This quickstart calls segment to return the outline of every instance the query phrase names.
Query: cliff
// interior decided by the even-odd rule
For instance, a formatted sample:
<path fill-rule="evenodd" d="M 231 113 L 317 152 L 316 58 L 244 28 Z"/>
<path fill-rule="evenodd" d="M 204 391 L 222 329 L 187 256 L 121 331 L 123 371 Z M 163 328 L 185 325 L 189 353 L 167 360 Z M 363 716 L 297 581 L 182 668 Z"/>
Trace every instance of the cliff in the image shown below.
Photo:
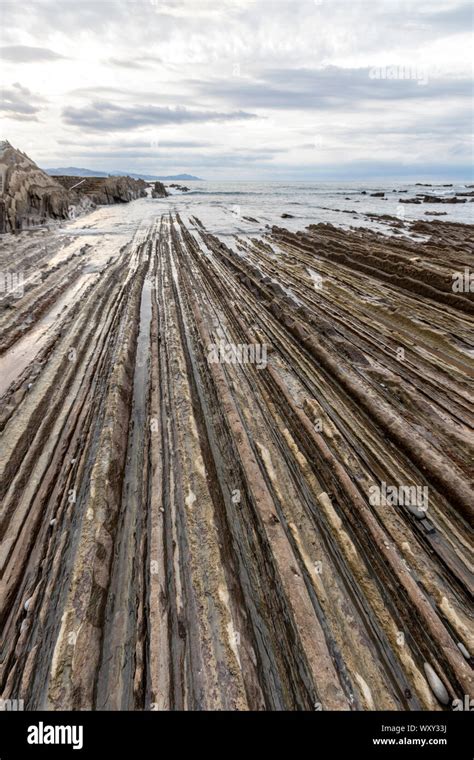
<path fill-rule="evenodd" d="M 42 225 L 53 219 L 59 220 L 70 218 L 96 206 L 127 202 L 146 196 L 147 182 L 127 177 L 88 177 L 82 180 L 72 176 L 64 176 L 52 177 L 38 167 L 35 162 L 22 152 L 13 148 L 8 141 L 1 141 L 0 146 L 0 233 L 13 232 Z"/>
<path fill-rule="evenodd" d="M 54 179 L 69 191 L 73 199 L 89 198 L 95 205 L 105 205 L 113 203 L 122 203 L 146 196 L 147 183 L 142 180 L 136 180 L 129 177 L 88 177 L 81 180 L 73 176 L 58 176 Z"/>
<path fill-rule="evenodd" d="M 69 216 L 69 196 L 67 192 L 59 183 L 44 172 L 25 154 L 13 148 L 8 141 L 1 141 L 0 146 L 0 232 L 10 232 L 45 223 L 49 219 L 63 219 Z"/>

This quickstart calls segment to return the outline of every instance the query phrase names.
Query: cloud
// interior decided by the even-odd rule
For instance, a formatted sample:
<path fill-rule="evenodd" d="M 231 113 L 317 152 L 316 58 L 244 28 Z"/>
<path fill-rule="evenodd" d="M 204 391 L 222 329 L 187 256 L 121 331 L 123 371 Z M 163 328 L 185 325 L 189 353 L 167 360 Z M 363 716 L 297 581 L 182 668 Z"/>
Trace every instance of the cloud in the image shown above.
<path fill-rule="evenodd" d="M 160 58 L 153 56 L 138 56 L 140 57 L 128 58 L 121 58 L 111 57 L 104 63 L 114 66 L 133 69 L 147 69 L 154 65 L 163 63 Z"/>
<path fill-rule="evenodd" d="M 159 146 L 171 148 L 190 148 L 207 147 L 213 144 L 208 142 L 203 141 L 183 140 L 168 140 L 166 139 L 160 140 L 158 136 L 157 141 Z"/>
<path fill-rule="evenodd" d="M 127 59 L 109 58 L 105 63 L 114 66 L 123 68 L 138 69 L 143 69 L 147 67 L 137 60 Z"/>
<path fill-rule="evenodd" d="M 80 98 L 88 101 L 119 100 L 127 103 L 130 105 L 135 104 L 139 105 L 145 101 L 152 102 L 156 100 L 157 92 L 150 89 L 145 89 L 138 87 L 134 89 L 130 88 L 102 85 L 96 86 L 75 88 L 67 93 L 68 98 Z M 181 102 L 185 101 L 188 105 L 196 106 L 197 108 L 202 107 L 202 98 L 193 96 L 181 89 L 175 87 L 172 92 L 160 91 L 159 98 L 161 103 L 169 103 L 174 106 L 177 102 Z"/>
<path fill-rule="evenodd" d="M 109 102 L 95 101 L 88 106 L 82 107 L 67 107 L 63 109 L 63 118 L 66 124 L 92 131 L 118 131 L 136 129 L 147 126 L 156 126 L 172 124 L 181 124 L 246 120 L 259 118 L 254 114 L 241 111 L 226 113 L 211 111 L 204 111 L 190 110 L 183 107 L 170 108 L 147 105 L 146 106 L 124 107 Z"/>
<path fill-rule="evenodd" d="M 103 97 L 129 96 L 136 93 L 131 90 L 114 86 L 100 85 L 102 86 L 80 87 L 69 91 L 68 95 L 75 96 L 93 98 L 93 99 Z"/>
<path fill-rule="evenodd" d="M 454 34 L 463 33 L 467 30 L 472 29 L 473 21 L 473 7 L 471 3 L 460 3 L 451 8 L 438 10 L 430 9 L 429 13 L 420 13 L 420 22 L 433 31 L 435 30 L 444 36 Z"/>
<path fill-rule="evenodd" d="M 59 59 L 64 59 L 65 57 L 53 51 L 48 48 L 19 45 L 5 46 L 0 48 L 0 59 L 16 63 L 34 63 L 51 61 L 55 61 Z"/>
<path fill-rule="evenodd" d="M 449 97 L 472 97 L 472 80 L 468 78 L 440 78 L 426 66 L 391 65 L 382 67 L 346 68 L 331 66 L 314 69 L 305 68 L 291 69 L 271 69 L 264 71 L 256 78 L 213 79 L 195 84 L 202 94 L 211 95 L 229 103 L 233 103 L 245 108 L 298 109 L 327 109 L 332 110 L 343 109 L 349 106 L 370 107 L 378 101 L 421 100 Z"/>
<path fill-rule="evenodd" d="M 198 148 L 215 146 L 215 144 L 207 141 L 162 139 L 158 136 L 146 140 L 136 140 L 124 142 L 118 140 L 114 141 L 113 148 L 118 154 L 122 154 L 127 151 L 142 148 L 151 149 L 164 147 L 167 148 Z M 88 140 L 87 143 L 88 147 L 101 148 L 110 147 L 110 141 Z M 59 145 L 82 147 L 84 142 L 61 139 L 57 139 Z"/>
<path fill-rule="evenodd" d="M 469 135 L 472 130 L 469 32 L 472 27 L 471 7 L 467 0 L 323 0 L 165 0 L 27 0 L 27 5 L 10 2 L 1 3 L 1 56 L 5 62 L 2 73 L 4 88 L 0 114 L 14 119 L 17 142 L 40 141 L 44 165 L 55 155 L 62 165 L 74 162 L 75 150 L 112 154 L 103 161 L 114 169 L 158 170 L 157 161 L 182 162 L 172 169 L 202 173 L 197 165 L 209 165 L 208 177 L 256 176 L 298 175 L 308 167 L 316 177 L 320 165 L 340 167 L 346 161 L 348 178 L 373 170 L 351 162 L 376 159 L 391 174 L 399 163 L 430 164 L 443 161 L 469 165 Z M 406 77 L 373 76 L 374 66 L 391 67 L 406 68 Z M 43 102 L 18 88 L 17 79 L 44 97 Z M 36 119 L 41 118 L 43 128 L 39 137 Z M 14 68 L 23 63 L 21 78 Z"/>
<path fill-rule="evenodd" d="M 205 167 L 244 167 L 248 165 L 258 166 L 266 164 L 272 160 L 272 155 L 267 153 L 262 155 L 257 152 L 218 152 L 210 154 L 185 152 L 185 154 L 154 151 L 141 152 L 139 151 L 126 153 L 91 150 L 82 150 L 73 153 L 73 160 L 94 162 L 95 166 L 102 166 L 106 164 L 114 169 L 126 171 L 122 167 L 127 166 L 126 172 L 135 171 L 129 166 L 146 166 L 175 167 L 177 172 L 182 167 L 194 168 Z M 156 173 L 155 169 L 149 173 Z M 133 160 L 134 163 L 125 163 Z"/>
<path fill-rule="evenodd" d="M 36 114 L 39 112 L 43 99 L 33 94 L 28 88 L 24 87 L 18 83 L 14 83 L 11 88 L 2 88 L 0 91 L 0 113 L 3 113 L 6 118 L 14 119 L 20 121 L 38 121 Z"/>

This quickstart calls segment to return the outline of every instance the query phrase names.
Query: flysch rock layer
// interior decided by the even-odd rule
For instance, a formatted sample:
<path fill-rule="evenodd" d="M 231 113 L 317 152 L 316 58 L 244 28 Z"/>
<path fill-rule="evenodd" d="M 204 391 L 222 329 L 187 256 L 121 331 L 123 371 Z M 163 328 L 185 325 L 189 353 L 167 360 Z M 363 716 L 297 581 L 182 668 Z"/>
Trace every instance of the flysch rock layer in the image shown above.
<path fill-rule="evenodd" d="M 0 507 L 1 642 L 0 696 L 24 700 L 27 709 L 444 710 L 474 694 L 472 674 L 472 556 L 470 543 L 473 436 L 473 300 L 469 290 L 453 292 L 453 273 L 474 264 L 470 227 L 436 222 L 414 224 L 423 241 L 318 225 L 296 234 L 277 226 L 258 239 L 243 234 L 220 241 L 195 217 L 169 213 L 139 228 L 132 239 L 101 241 L 43 232 L 17 240 L 16 254 L 26 275 L 23 296 L 1 300 Z M 382 483 L 427 488 L 427 510 L 371 498 Z M 255 347 L 235 361 L 228 346 Z M 0 249 L 0 271 L 10 251 Z"/>
<path fill-rule="evenodd" d="M 73 199 L 79 200 L 84 197 L 89 198 L 94 205 L 105 205 L 115 203 L 125 203 L 146 195 L 147 183 L 142 180 L 138 180 L 128 177 L 88 177 L 83 179 L 73 176 L 63 176 L 59 175 L 54 178 L 72 194 Z"/>
<path fill-rule="evenodd" d="M 0 143 L 0 233 L 15 231 L 27 227 L 41 225 L 49 219 L 64 219 L 69 217 L 69 197 L 67 192 L 59 183 L 44 172 L 25 154 L 13 148 L 6 140 Z"/>

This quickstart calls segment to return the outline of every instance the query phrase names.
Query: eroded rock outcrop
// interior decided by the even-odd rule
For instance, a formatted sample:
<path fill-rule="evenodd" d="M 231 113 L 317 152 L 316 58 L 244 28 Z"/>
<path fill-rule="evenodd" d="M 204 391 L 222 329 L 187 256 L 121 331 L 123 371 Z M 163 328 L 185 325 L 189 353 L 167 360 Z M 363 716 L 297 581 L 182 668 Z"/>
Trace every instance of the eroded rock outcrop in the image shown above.
<path fill-rule="evenodd" d="M 163 183 L 157 181 L 153 183 L 151 194 L 151 197 L 155 199 L 157 198 L 168 197 L 168 193 Z"/>
<path fill-rule="evenodd" d="M 42 224 L 49 219 L 63 219 L 69 216 L 69 196 L 63 187 L 54 179 L 41 170 L 26 154 L 14 149 L 8 141 L 1 141 L 0 146 L 0 233 L 11 232 Z"/>
<path fill-rule="evenodd" d="M 57 176 L 55 179 L 65 188 L 73 194 L 72 200 L 76 202 L 82 198 L 87 197 L 96 205 L 106 205 L 114 203 L 122 203 L 137 199 L 146 195 L 146 182 L 142 180 L 136 180 L 126 176 L 117 177 L 113 176 L 109 177 L 89 177 L 82 179 L 72 176 Z"/>
<path fill-rule="evenodd" d="M 38 167 L 35 162 L 22 152 L 13 148 L 8 141 L 1 141 L 0 146 L 0 233 L 14 232 L 40 226 L 51 220 L 62 220 L 77 216 L 92 209 L 97 205 L 106 205 L 116 203 L 124 203 L 146 196 L 146 182 L 125 176 L 117 177 L 89 177 L 82 179 L 70 176 L 52 177 Z"/>
<path fill-rule="evenodd" d="M 191 191 L 190 190 L 190 188 L 184 185 L 179 184 L 175 183 L 172 183 L 168 186 L 177 190 L 182 193 Z"/>

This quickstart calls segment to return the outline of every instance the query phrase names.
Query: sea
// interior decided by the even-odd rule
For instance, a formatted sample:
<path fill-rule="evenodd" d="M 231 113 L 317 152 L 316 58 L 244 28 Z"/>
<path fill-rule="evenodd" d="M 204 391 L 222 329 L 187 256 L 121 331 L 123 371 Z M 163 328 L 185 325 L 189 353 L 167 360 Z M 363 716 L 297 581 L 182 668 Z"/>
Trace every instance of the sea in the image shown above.
<path fill-rule="evenodd" d="M 402 235 L 421 240 L 427 237 L 418 231 L 411 231 L 408 225 L 399 226 L 393 221 L 437 220 L 474 224 L 474 196 L 465 195 L 466 203 L 402 203 L 406 199 L 414 199 L 418 196 L 435 195 L 440 198 L 454 197 L 456 193 L 474 193 L 473 180 L 461 183 L 444 180 L 429 187 L 397 182 L 338 183 L 334 182 L 245 182 L 189 181 L 183 184 L 190 189 L 185 192 L 168 186 L 170 197 L 151 199 L 151 184 L 147 196 L 126 204 L 116 204 L 101 207 L 72 221 L 59 223 L 60 233 L 75 236 L 102 236 L 106 251 L 106 235 L 121 236 L 125 244 L 138 230 L 145 229 L 164 213 L 178 213 L 183 222 L 192 230 L 197 219 L 213 234 L 226 240 L 226 245 L 237 246 L 239 236 L 262 237 L 274 226 L 284 227 L 294 232 L 302 230 L 311 224 L 329 223 L 344 229 L 369 228 L 387 235 Z"/>
<path fill-rule="evenodd" d="M 392 182 L 281 182 L 235 181 L 231 182 L 195 181 L 183 183 L 190 191 L 183 193 L 176 189 L 168 189 L 172 194 L 168 199 L 145 200 L 177 212 L 197 216 L 209 230 L 220 235 L 235 235 L 239 230 L 247 234 L 254 224 L 255 229 L 278 225 L 294 230 L 302 229 L 310 224 L 329 223 L 345 228 L 366 227 L 387 232 L 385 215 L 407 221 L 436 219 L 470 224 L 474 224 L 474 185 L 472 180 L 463 182 L 444 180 L 427 186 L 414 183 Z M 466 197 L 466 203 L 404 203 L 401 201 L 427 195 L 448 199 L 464 192 L 473 194 Z"/>

